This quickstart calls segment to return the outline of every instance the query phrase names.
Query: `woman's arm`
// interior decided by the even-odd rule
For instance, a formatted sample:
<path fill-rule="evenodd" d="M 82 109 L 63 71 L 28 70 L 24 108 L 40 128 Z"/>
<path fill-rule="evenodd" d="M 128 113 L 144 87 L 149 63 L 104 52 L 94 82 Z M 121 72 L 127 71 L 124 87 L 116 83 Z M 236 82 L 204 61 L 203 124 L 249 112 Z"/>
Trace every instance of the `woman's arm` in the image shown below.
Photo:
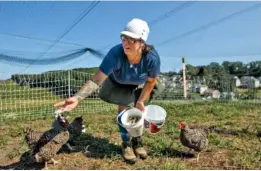
<path fill-rule="evenodd" d="M 74 96 L 79 102 L 84 99 L 90 95 L 96 90 L 99 88 L 99 87 L 104 81 L 108 76 L 103 73 L 103 72 L 99 70 L 99 71 L 96 72 L 96 73 L 91 80 L 88 80 Z"/>
<path fill-rule="evenodd" d="M 96 90 L 99 88 L 99 87 L 107 77 L 107 75 L 102 72 L 100 70 L 96 72 L 96 73 L 92 79 L 87 81 L 81 88 L 77 93 L 75 96 L 69 98 L 64 101 L 59 102 L 55 104 L 54 103 L 54 107 L 59 107 L 61 110 L 61 112 L 70 111 L 78 106 L 79 102 L 90 95 L 91 94 Z"/>
<path fill-rule="evenodd" d="M 148 99 L 157 81 L 157 77 L 153 78 L 148 77 L 147 81 L 145 83 L 140 96 L 137 102 L 136 107 L 143 111 L 144 109 L 144 101 Z"/>
<path fill-rule="evenodd" d="M 69 98 L 64 101 L 54 104 L 54 107 L 59 107 L 63 113 L 65 111 L 70 111 L 76 107 L 79 103 L 80 101 L 84 99 L 90 95 L 96 90 L 99 88 L 99 87 L 110 74 L 111 72 L 112 74 L 114 67 L 115 69 L 115 64 L 117 64 L 117 59 L 115 55 L 115 51 L 117 51 L 117 47 L 116 46 L 116 50 L 114 46 L 108 53 L 103 60 L 100 66 L 99 65 L 99 69 L 95 74 L 92 79 L 87 81 L 81 88 L 74 96 Z"/>

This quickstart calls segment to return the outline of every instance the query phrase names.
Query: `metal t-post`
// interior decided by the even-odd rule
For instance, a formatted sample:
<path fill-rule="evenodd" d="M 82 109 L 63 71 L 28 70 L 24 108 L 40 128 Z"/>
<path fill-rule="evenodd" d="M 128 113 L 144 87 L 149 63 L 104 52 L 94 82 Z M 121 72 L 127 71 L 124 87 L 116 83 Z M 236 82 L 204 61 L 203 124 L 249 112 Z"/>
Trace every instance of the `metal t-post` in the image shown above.
<path fill-rule="evenodd" d="M 68 96 L 71 97 L 70 92 L 70 71 L 68 71 Z"/>
<path fill-rule="evenodd" d="M 186 72 L 185 61 L 185 57 L 182 57 L 182 61 L 183 75 L 183 94 L 184 92 L 183 96 L 184 94 L 184 99 L 188 98 L 187 97 L 187 93 L 186 80 Z"/>

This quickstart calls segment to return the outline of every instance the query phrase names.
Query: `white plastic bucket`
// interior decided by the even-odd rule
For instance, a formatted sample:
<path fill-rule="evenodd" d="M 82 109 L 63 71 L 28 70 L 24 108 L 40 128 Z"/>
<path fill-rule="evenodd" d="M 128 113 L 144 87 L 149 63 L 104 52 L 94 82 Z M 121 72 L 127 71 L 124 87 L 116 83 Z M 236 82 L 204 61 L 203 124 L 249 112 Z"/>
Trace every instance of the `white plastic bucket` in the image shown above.
<path fill-rule="evenodd" d="M 141 114 L 143 114 L 139 109 L 135 108 L 129 108 L 121 112 L 118 116 L 117 120 L 119 124 L 127 130 L 129 135 L 132 137 L 137 137 L 142 135 L 143 134 L 144 124 L 144 115 Z M 129 119 L 133 117 L 139 117 L 140 119 L 138 121 L 132 122 L 133 121 Z M 119 121 L 120 118 L 121 124 Z"/>
<path fill-rule="evenodd" d="M 162 127 L 164 125 L 167 113 L 166 112 L 163 108 L 157 105 L 149 105 L 145 107 L 145 111 L 144 112 L 146 117 L 145 118 L 145 127 L 148 128 L 149 133 L 158 133 Z"/>

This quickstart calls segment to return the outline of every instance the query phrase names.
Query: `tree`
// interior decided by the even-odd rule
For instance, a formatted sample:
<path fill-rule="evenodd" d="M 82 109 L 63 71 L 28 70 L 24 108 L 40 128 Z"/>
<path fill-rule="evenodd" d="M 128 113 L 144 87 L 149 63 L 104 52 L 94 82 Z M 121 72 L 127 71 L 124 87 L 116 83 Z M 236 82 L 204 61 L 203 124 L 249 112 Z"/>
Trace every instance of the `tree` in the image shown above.
<path fill-rule="evenodd" d="M 190 75 L 193 76 L 197 74 L 197 68 L 195 66 L 188 64 L 186 66 L 186 75 Z"/>
<path fill-rule="evenodd" d="M 231 64 L 229 61 L 224 61 L 222 64 L 222 65 L 224 68 L 226 72 L 226 73 L 230 73 L 229 68 Z"/>
<path fill-rule="evenodd" d="M 238 62 L 233 62 L 229 67 L 229 72 L 230 74 L 241 75 L 245 75 L 247 73 L 247 69 L 246 64 L 245 66 L 242 62 L 236 61 Z"/>

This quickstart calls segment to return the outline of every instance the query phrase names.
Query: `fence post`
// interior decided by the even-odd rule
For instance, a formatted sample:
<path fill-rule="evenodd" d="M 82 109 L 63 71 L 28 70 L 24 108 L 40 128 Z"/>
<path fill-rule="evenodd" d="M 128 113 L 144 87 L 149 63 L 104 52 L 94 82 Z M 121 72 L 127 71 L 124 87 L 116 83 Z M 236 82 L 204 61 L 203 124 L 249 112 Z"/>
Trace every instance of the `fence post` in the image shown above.
<path fill-rule="evenodd" d="M 70 92 L 70 88 L 71 90 L 70 85 L 70 69 L 68 72 L 68 96 L 71 97 Z"/>
<path fill-rule="evenodd" d="M 183 95 L 185 100 L 187 98 L 187 94 L 186 79 L 186 72 L 185 61 L 185 57 L 182 57 L 182 61 L 183 75 Z"/>

